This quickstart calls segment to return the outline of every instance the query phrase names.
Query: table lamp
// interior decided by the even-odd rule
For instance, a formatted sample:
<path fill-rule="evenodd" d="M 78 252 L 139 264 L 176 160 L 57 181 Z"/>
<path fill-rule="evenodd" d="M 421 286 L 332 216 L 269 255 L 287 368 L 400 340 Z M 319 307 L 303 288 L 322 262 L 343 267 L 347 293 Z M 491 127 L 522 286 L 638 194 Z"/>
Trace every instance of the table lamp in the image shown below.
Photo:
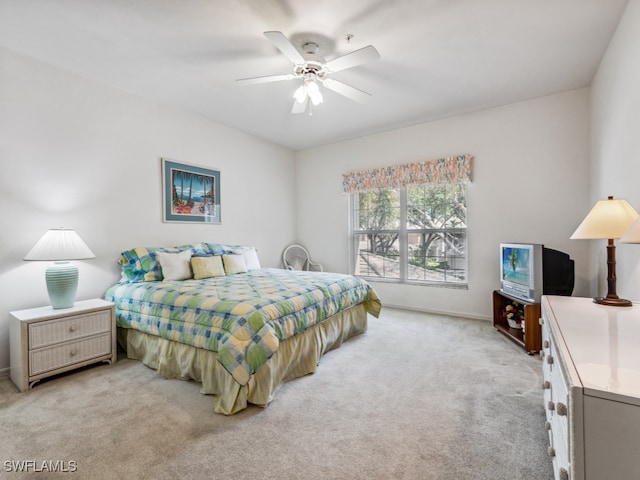
<path fill-rule="evenodd" d="M 620 239 L 639 216 L 633 207 L 623 199 L 615 199 L 610 195 L 607 200 L 598 201 L 570 238 L 575 239 L 607 239 L 607 278 L 608 292 L 606 297 L 594 297 L 594 303 L 613 306 L 631 306 L 631 301 L 619 298 L 616 292 L 616 260 L 614 239 Z"/>
<path fill-rule="evenodd" d="M 636 244 L 640 243 L 640 218 L 634 222 L 631 226 L 624 234 L 619 241 L 622 243 Z"/>
<path fill-rule="evenodd" d="M 68 308 L 73 307 L 78 285 L 78 268 L 68 261 L 75 260 L 95 258 L 94 254 L 74 230 L 63 228 L 56 228 L 48 230 L 24 258 L 24 260 L 51 261 L 55 263 L 47 268 L 45 278 L 51 304 L 54 309 Z"/>

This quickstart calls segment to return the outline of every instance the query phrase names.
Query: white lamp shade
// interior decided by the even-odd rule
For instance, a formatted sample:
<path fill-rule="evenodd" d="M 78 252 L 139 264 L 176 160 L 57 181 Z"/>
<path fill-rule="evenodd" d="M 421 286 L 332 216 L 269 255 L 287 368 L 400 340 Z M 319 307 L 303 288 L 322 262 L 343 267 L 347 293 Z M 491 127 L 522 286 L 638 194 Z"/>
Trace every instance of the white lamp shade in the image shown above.
<path fill-rule="evenodd" d="M 90 249 L 75 231 L 71 229 L 59 228 L 48 230 L 24 258 L 24 260 L 49 261 L 75 260 L 95 258 L 95 254 Z"/>
<path fill-rule="evenodd" d="M 633 207 L 626 201 L 622 199 L 614 199 L 610 197 L 606 200 L 598 201 L 579 226 L 570 238 L 573 239 L 618 239 L 622 237 L 639 216 Z"/>
<path fill-rule="evenodd" d="M 620 242 L 625 243 L 629 243 L 636 244 L 640 243 L 640 219 L 636 220 L 620 239 Z"/>

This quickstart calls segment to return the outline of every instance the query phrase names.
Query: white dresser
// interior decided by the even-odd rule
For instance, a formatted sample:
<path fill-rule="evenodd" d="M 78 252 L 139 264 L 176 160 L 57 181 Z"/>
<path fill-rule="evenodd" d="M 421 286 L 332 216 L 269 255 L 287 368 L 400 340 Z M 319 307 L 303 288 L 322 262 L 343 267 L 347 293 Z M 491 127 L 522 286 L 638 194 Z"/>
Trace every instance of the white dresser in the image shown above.
<path fill-rule="evenodd" d="M 54 309 L 50 306 L 10 312 L 10 341 L 11 379 L 21 391 L 29 390 L 38 380 L 100 361 L 115 363 L 117 358 L 115 316 L 113 303 L 100 299 L 77 301 L 72 308 Z"/>
<path fill-rule="evenodd" d="M 549 451 L 557 480 L 625 480 L 640 479 L 640 304 L 629 307 L 614 307 L 597 305 L 589 298 L 546 296 L 542 298 L 542 339 L 543 385 L 546 420 L 545 426 L 549 432 Z"/>

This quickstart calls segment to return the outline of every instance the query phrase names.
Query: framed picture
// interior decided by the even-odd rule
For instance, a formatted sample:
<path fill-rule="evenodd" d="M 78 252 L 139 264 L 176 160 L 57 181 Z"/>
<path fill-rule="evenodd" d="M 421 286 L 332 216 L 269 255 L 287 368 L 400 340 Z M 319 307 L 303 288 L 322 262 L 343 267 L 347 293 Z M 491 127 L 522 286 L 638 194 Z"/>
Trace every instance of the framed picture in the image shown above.
<path fill-rule="evenodd" d="M 220 171 L 199 166 L 183 164 L 167 159 L 162 159 L 163 197 L 163 222 L 190 222 L 214 224 L 221 224 Z"/>

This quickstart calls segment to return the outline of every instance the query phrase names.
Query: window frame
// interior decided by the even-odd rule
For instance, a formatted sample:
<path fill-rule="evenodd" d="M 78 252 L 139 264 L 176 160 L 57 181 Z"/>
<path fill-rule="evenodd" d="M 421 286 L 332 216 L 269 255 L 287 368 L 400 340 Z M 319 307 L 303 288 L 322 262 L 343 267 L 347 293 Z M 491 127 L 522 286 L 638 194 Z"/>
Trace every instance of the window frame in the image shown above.
<path fill-rule="evenodd" d="M 403 284 L 457 289 L 468 289 L 469 272 L 468 249 L 468 226 L 467 215 L 465 215 L 465 227 L 411 228 L 407 227 L 408 221 L 407 217 L 408 203 L 407 187 L 397 187 L 382 190 L 396 190 L 399 195 L 399 227 L 395 229 L 382 229 L 378 230 L 366 229 L 355 229 L 358 222 L 359 202 L 359 195 L 366 192 L 352 192 L 348 194 L 349 200 L 349 268 L 350 273 L 369 281 L 398 284 Z M 409 234 L 433 233 L 437 232 L 444 232 L 456 234 L 464 234 L 464 268 L 465 280 L 460 282 L 409 279 Z M 392 277 L 364 275 L 355 273 L 358 259 L 356 258 L 357 246 L 361 236 L 370 234 L 397 234 L 399 249 L 399 278 Z M 465 205 L 468 197 L 467 185 L 461 182 L 464 187 Z M 428 187 L 431 185 L 417 185 L 414 187 Z"/>

